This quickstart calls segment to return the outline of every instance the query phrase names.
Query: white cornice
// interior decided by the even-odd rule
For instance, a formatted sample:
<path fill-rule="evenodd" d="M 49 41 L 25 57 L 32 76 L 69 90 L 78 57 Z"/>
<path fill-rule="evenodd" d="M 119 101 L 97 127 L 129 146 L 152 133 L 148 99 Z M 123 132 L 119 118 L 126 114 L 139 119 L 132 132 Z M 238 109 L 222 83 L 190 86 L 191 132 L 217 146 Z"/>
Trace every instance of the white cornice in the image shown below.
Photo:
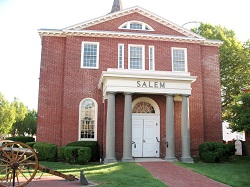
<path fill-rule="evenodd" d="M 203 38 L 197 38 L 181 36 L 165 35 L 147 33 L 143 33 L 123 32 L 103 31 L 87 30 L 78 30 L 80 31 L 74 30 L 66 30 L 68 29 L 59 30 L 39 29 L 38 32 L 41 37 L 44 36 L 55 36 L 59 37 L 76 36 L 100 37 L 113 38 L 135 39 L 146 40 L 168 41 L 176 42 L 197 43 L 202 45 L 206 45 L 211 46 L 209 45 L 215 46 L 219 46 L 223 44 L 224 43 L 218 40 L 210 40 Z"/>

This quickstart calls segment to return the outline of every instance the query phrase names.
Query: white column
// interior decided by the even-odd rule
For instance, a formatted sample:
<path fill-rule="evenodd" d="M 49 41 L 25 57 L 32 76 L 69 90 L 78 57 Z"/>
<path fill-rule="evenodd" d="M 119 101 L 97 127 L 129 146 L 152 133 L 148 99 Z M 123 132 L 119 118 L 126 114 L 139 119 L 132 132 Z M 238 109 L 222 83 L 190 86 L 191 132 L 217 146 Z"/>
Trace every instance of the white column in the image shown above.
<path fill-rule="evenodd" d="M 124 112 L 124 120 L 123 137 L 123 153 L 122 162 L 131 162 L 135 160 L 132 157 L 132 93 L 124 93 L 125 97 Z"/>
<path fill-rule="evenodd" d="M 174 96 L 172 95 L 166 95 L 166 155 L 165 160 L 168 161 L 177 161 L 176 157 L 175 156 L 175 143 L 174 138 L 175 140 L 174 123 Z"/>
<path fill-rule="evenodd" d="M 189 106 L 188 99 L 189 95 L 182 95 L 182 126 L 181 130 L 182 142 L 182 154 L 181 161 L 184 162 L 188 163 L 192 163 L 194 162 L 190 155 L 190 132 L 189 115 Z"/>
<path fill-rule="evenodd" d="M 115 157 L 115 93 L 109 92 L 111 93 L 107 93 L 108 95 L 108 99 L 107 114 L 106 131 L 106 156 L 104 160 L 104 163 L 110 163 L 117 162 L 116 158 Z"/>

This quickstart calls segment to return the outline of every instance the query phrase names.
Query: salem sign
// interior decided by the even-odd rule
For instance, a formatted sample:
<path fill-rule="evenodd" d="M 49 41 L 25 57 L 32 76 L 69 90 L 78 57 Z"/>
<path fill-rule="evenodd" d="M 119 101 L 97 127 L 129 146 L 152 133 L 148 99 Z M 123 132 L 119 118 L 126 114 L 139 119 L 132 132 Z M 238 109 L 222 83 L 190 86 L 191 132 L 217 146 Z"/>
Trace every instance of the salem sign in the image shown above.
<path fill-rule="evenodd" d="M 166 88 L 165 85 L 166 82 L 159 82 L 145 81 L 137 81 L 137 87 L 146 88 Z"/>

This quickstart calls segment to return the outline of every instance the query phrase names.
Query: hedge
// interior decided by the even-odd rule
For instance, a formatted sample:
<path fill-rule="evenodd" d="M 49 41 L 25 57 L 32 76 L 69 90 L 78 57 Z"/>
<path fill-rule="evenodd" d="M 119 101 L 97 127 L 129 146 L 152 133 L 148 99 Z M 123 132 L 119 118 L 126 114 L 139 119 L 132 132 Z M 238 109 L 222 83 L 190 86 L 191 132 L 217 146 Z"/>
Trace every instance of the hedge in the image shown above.
<path fill-rule="evenodd" d="M 66 145 L 67 146 L 73 146 L 88 147 L 91 149 L 91 157 L 90 161 L 93 162 L 94 162 L 98 161 L 100 157 L 99 153 L 98 142 L 96 141 L 79 141 L 75 142 L 72 142 Z"/>
<path fill-rule="evenodd" d="M 35 142 L 26 142 L 26 144 L 33 148 L 33 146 L 37 143 Z"/>
<path fill-rule="evenodd" d="M 33 147 L 36 152 L 37 152 L 38 160 L 41 161 L 57 161 L 57 145 L 49 143 L 37 142 L 36 142 Z"/>
<path fill-rule="evenodd" d="M 10 137 L 6 138 L 6 140 L 10 140 L 18 142 L 26 143 L 27 142 L 34 142 L 35 140 L 35 138 L 28 136 L 19 136 L 15 137 Z"/>
<path fill-rule="evenodd" d="M 66 146 L 61 146 L 59 147 L 58 148 L 58 155 L 57 159 L 60 161 L 66 160 L 65 159 L 64 153 Z"/>
<path fill-rule="evenodd" d="M 87 164 L 91 157 L 91 149 L 89 147 L 73 146 L 63 146 L 59 148 L 60 155 L 61 159 L 63 157 L 67 163 L 74 164 Z"/>
<path fill-rule="evenodd" d="M 235 149 L 234 144 L 225 144 L 218 142 L 206 142 L 202 144 L 200 144 L 199 149 L 199 156 L 202 161 L 210 163 L 217 163 L 219 162 L 228 160 L 235 152 Z"/>

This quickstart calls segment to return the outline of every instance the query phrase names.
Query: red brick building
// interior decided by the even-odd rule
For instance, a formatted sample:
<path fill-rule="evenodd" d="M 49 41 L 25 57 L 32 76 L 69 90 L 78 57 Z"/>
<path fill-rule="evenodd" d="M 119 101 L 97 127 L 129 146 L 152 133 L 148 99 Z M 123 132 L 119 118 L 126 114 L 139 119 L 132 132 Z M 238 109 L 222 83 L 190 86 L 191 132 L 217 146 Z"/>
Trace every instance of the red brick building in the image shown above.
<path fill-rule="evenodd" d="M 197 153 L 198 145 L 206 141 L 222 141 L 220 82 L 220 71 L 218 53 L 218 47 L 223 43 L 215 40 L 209 40 L 138 6 L 123 10 L 120 1 L 114 0 L 112 11 L 107 15 L 58 30 L 48 29 L 39 30 L 42 42 L 37 134 L 37 141 L 50 142 L 61 146 L 74 141 L 98 141 L 101 152 L 101 156 L 105 162 L 113 162 L 117 160 L 132 161 L 134 157 L 159 157 L 171 161 L 179 158 L 185 162 L 192 162 L 191 156 Z"/>

